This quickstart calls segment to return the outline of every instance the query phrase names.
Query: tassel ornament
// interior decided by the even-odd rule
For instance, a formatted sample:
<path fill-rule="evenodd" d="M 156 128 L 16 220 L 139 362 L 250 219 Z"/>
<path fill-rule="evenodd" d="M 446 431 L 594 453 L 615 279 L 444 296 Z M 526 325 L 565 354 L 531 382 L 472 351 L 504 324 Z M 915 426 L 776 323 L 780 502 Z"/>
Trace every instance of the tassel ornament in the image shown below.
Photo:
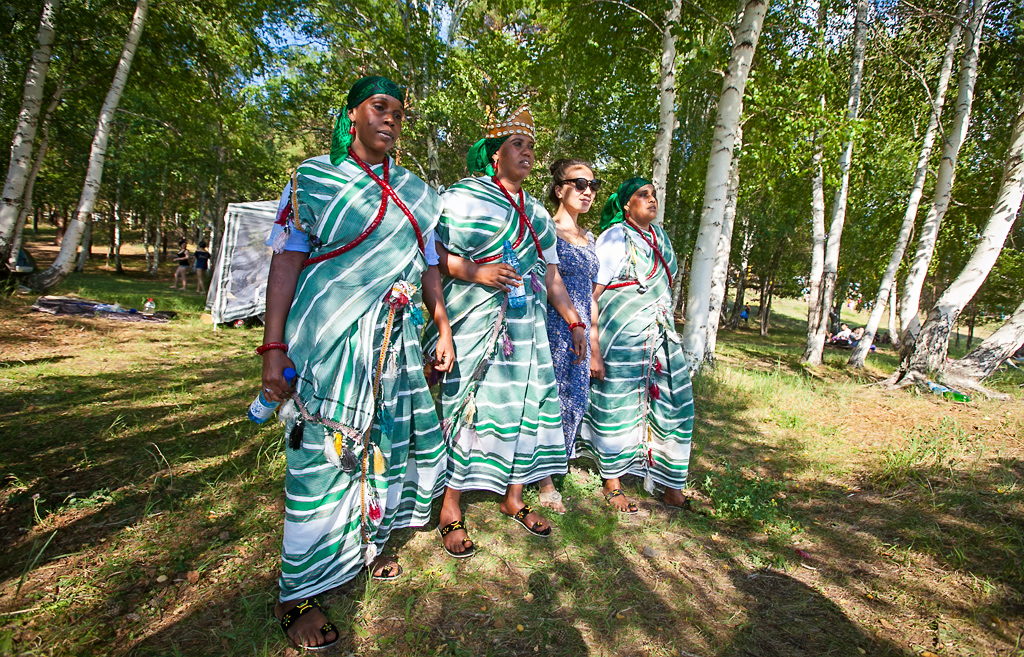
<path fill-rule="evenodd" d="M 373 563 L 377 556 L 377 546 L 373 543 L 368 543 L 363 546 L 363 557 L 364 563 L 368 568 Z"/>
<path fill-rule="evenodd" d="M 376 444 L 374 447 L 374 459 L 373 466 L 375 474 L 383 474 L 386 467 L 385 459 L 382 450 Z"/>
<path fill-rule="evenodd" d="M 462 420 L 464 425 L 472 427 L 473 425 L 476 409 L 475 400 L 473 395 L 470 395 L 467 401 L 463 414 Z"/>
<path fill-rule="evenodd" d="M 655 383 L 651 383 L 649 390 L 649 395 L 651 399 L 656 400 L 660 400 L 660 387 Z"/>
<path fill-rule="evenodd" d="M 369 502 L 367 515 L 372 522 L 379 522 L 384 514 L 381 506 L 374 496 Z"/>
<path fill-rule="evenodd" d="M 287 225 L 274 239 L 272 243 L 272 249 L 275 254 L 279 254 L 283 252 L 290 236 L 290 228 Z"/>
<path fill-rule="evenodd" d="M 542 287 L 538 280 L 538 277 L 536 273 L 531 273 L 530 277 L 531 279 L 531 287 L 534 293 L 539 293 L 542 291 Z"/>

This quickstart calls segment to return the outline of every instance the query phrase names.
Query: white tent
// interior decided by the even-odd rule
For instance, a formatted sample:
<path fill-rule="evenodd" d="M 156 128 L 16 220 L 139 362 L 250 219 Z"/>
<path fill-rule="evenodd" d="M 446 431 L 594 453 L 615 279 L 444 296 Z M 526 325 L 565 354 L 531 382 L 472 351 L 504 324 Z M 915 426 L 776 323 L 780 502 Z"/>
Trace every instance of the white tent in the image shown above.
<path fill-rule="evenodd" d="M 214 326 L 256 316 L 262 316 L 265 311 L 267 281 L 272 251 L 265 243 L 276 217 L 278 201 L 258 201 L 254 202 L 229 204 L 226 211 L 223 236 L 208 293 L 206 307 L 211 313 Z"/>

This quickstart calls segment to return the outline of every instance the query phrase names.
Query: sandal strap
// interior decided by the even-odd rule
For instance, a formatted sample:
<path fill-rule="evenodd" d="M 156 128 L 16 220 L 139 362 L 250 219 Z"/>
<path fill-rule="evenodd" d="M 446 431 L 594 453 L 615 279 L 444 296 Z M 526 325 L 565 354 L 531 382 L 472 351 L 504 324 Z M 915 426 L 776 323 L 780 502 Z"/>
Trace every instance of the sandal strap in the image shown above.
<path fill-rule="evenodd" d="M 526 504 L 516 513 L 511 517 L 514 519 L 521 522 L 525 521 L 526 516 L 533 512 L 533 510 L 530 505 Z M 541 523 L 534 523 L 535 526 Z"/>
<path fill-rule="evenodd" d="M 621 489 L 617 488 L 604 495 L 606 501 L 610 501 L 616 497 L 625 496 L 625 493 Z"/>
<path fill-rule="evenodd" d="M 294 607 L 283 615 L 280 621 L 282 628 L 287 630 L 290 625 L 303 615 L 311 611 L 316 610 L 323 611 L 318 598 L 316 596 L 300 600 Z"/>
<path fill-rule="evenodd" d="M 462 529 L 468 531 L 461 518 L 441 528 L 440 529 L 440 535 L 443 537 L 449 533 L 456 530 Z"/>

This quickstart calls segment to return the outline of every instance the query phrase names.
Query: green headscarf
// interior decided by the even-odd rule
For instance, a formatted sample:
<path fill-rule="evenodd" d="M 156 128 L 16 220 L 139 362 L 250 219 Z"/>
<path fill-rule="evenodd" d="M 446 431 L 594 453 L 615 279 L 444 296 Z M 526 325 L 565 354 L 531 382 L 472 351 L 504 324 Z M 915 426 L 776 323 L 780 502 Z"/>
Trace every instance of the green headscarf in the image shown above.
<path fill-rule="evenodd" d="M 624 220 L 624 208 L 634 193 L 641 188 L 652 183 L 648 180 L 640 177 L 634 177 L 625 181 L 618 187 L 617 191 L 610 196 L 603 209 L 598 230 L 603 231 L 609 227 Z"/>
<path fill-rule="evenodd" d="M 348 117 L 348 111 L 355 108 L 370 97 L 379 94 L 384 94 L 392 97 L 405 104 L 405 90 L 392 81 L 382 76 L 368 76 L 360 79 L 351 88 L 347 98 L 346 107 L 339 114 L 332 137 L 331 151 L 330 156 L 332 164 L 336 166 L 342 162 L 347 156 L 349 147 L 353 141 L 353 137 L 350 133 L 351 123 Z"/>
<path fill-rule="evenodd" d="M 501 146 L 512 134 L 500 137 L 479 139 L 469 150 L 467 157 L 467 165 L 470 175 L 478 173 L 484 173 L 492 177 L 496 174 L 493 165 L 493 156 L 499 150 Z"/>

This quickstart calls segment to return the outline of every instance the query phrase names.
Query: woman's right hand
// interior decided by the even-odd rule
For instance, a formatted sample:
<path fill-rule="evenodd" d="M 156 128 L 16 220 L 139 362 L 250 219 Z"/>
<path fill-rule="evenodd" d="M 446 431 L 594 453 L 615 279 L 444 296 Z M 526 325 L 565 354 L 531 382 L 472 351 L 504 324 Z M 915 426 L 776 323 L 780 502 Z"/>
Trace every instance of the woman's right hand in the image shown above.
<path fill-rule="evenodd" d="M 603 360 L 598 349 L 592 349 L 590 365 L 590 374 L 592 379 L 603 381 L 605 377 L 605 368 Z"/>
<path fill-rule="evenodd" d="M 504 263 L 494 263 L 496 264 L 479 265 L 476 274 L 476 283 L 499 289 L 504 292 L 509 292 L 511 285 L 520 283 L 522 279 L 511 265 Z"/>
<path fill-rule="evenodd" d="M 284 370 L 289 367 L 295 369 L 294 363 L 289 359 L 284 351 L 277 349 L 273 349 L 263 353 L 262 378 L 263 392 L 266 400 L 276 402 L 283 402 L 290 398 L 294 388 L 284 377 Z"/>

